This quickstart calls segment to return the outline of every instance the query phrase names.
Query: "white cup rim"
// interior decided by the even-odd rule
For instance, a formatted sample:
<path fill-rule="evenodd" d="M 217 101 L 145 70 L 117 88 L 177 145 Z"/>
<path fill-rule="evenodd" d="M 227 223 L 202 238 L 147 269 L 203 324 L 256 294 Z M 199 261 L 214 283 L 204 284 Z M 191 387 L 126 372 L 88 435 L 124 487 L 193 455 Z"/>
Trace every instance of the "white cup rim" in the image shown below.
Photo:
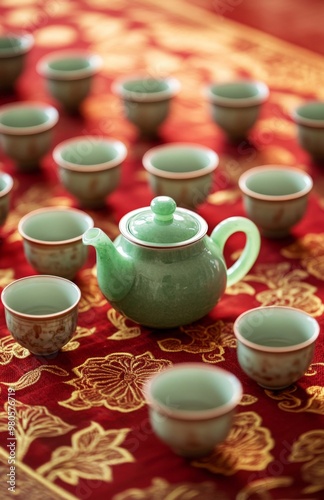
<path fill-rule="evenodd" d="M 111 137 L 99 137 L 91 135 L 86 136 L 78 136 L 61 142 L 53 149 L 52 156 L 57 165 L 61 168 L 72 171 L 88 173 L 92 173 L 111 169 L 120 165 L 125 159 L 127 155 L 127 146 L 121 141 Z M 89 165 L 83 165 L 65 160 L 62 156 L 63 151 L 67 146 L 75 144 L 82 141 L 86 141 L 86 140 L 93 144 L 104 144 L 116 147 L 117 151 L 116 157 L 101 163 Z"/>
<path fill-rule="evenodd" d="M 76 80 L 86 78 L 95 74 L 100 70 L 103 64 L 102 58 L 97 54 L 81 49 L 66 49 L 52 52 L 42 57 L 38 62 L 36 66 L 37 71 L 40 75 L 49 79 L 60 80 Z M 66 71 L 55 69 L 50 67 L 50 63 L 55 61 L 67 59 L 65 58 L 79 58 L 88 61 L 89 65 L 87 68 Z"/>
<path fill-rule="evenodd" d="M 313 181 L 310 175 L 302 170 L 292 166 L 276 165 L 262 165 L 264 166 L 253 167 L 242 174 L 239 179 L 238 184 L 243 194 L 252 198 L 265 201 L 288 201 L 295 200 L 307 195 L 311 190 L 313 186 Z M 292 173 L 297 175 L 304 180 L 305 185 L 303 189 L 293 193 L 281 195 L 276 195 L 262 194 L 252 190 L 253 189 L 248 188 L 247 183 L 248 179 L 255 174 L 269 172 L 276 172 L 274 171 Z"/>
<path fill-rule="evenodd" d="M 243 391 L 241 383 L 237 377 L 232 373 L 220 367 L 205 365 L 203 363 L 193 362 L 183 362 L 168 367 L 159 372 L 145 382 L 143 388 L 143 392 L 148 405 L 160 413 L 175 420 L 193 421 L 201 421 L 213 419 L 231 412 L 239 403 L 243 395 Z M 215 408 L 204 410 L 182 410 L 171 408 L 157 401 L 152 395 L 152 387 L 155 381 L 166 373 L 181 371 L 188 368 L 193 369 L 202 370 L 215 373 L 217 372 L 227 378 L 231 382 L 233 389 L 233 393 L 229 401 Z"/>
<path fill-rule="evenodd" d="M 36 209 L 27 213 L 19 220 L 17 230 L 21 237 L 25 240 L 31 242 L 29 243 L 37 244 L 41 246 L 55 247 L 57 246 L 70 245 L 76 242 L 82 241 L 83 232 L 79 235 L 72 238 L 68 238 L 63 240 L 48 241 L 48 240 L 34 238 L 28 235 L 25 231 L 24 226 L 27 221 L 34 217 L 38 215 L 47 214 L 51 212 L 54 213 L 67 213 L 74 214 L 82 219 L 87 221 L 89 229 L 94 227 L 94 221 L 90 215 L 83 211 L 75 208 L 69 207 L 45 207 Z M 84 232 L 87 230 L 85 228 Z"/>
<path fill-rule="evenodd" d="M 0 178 L 4 180 L 6 184 L 6 185 L 0 192 L 0 197 L 2 197 L 8 194 L 12 189 L 14 182 L 13 178 L 10 174 L 3 172 L 0 173 Z"/>
<path fill-rule="evenodd" d="M 0 33 L 0 38 L 4 39 L 8 39 L 12 38 L 17 39 L 23 41 L 22 45 L 20 47 L 8 48 L 4 48 L 0 49 L 0 58 L 8 58 L 15 57 L 18 55 L 22 55 L 30 51 L 34 44 L 34 36 L 29 33 Z"/>
<path fill-rule="evenodd" d="M 23 136 L 37 134 L 49 130 L 55 126 L 59 118 L 59 113 L 55 107 L 43 102 L 28 101 L 19 102 L 6 104 L 0 107 L 0 133 L 7 135 Z M 46 116 L 46 120 L 42 124 L 21 127 L 17 127 L 6 125 L 1 122 L 2 116 L 6 113 L 17 110 L 29 110 L 42 110 Z"/>
<path fill-rule="evenodd" d="M 139 103 L 144 102 L 157 102 L 169 99 L 179 93 L 181 86 L 179 81 L 177 78 L 169 76 L 163 77 L 155 77 L 148 74 L 139 74 L 137 75 L 130 75 L 126 77 L 124 76 L 116 79 L 112 82 L 111 89 L 113 93 L 123 99 Z M 124 88 L 124 84 L 130 82 L 134 82 L 138 80 L 155 80 L 165 82 L 167 85 L 167 89 L 150 93 L 131 91 Z"/>
<path fill-rule="evenodd" d="M 306 126 L 312 128 L 324 128 L 324 101 L 315 100 L 311 100 L 303 103 L 292 111 L 291 116 L 294 122 L 298 125 Z M 300 112 L 311 106 L 316 106 L 319 105 L 323 108 L 323 118 L 307 118 L 301 115 Z"/>
<path fill-rule="evenodd" d="M 275 306 L 262 306 L 248 310 L 239 315 L 235 321 L 233 327 L 234 334 L 237 340 L 246 346 L 256 351 L 270 353 L 286 353 L 293 352 L 304 349 L 306 347 L 314 343 L 318 337 L 320 332 L 320 327 L 317 320 L 303 310 L 287 306 Z M 241 334 L 239 325 L 242 320 L 248 316 L 253 316 L 254 314 L 263 313 L 265 314 L 275 310 L 290 311 L 297 315 L 299 315 L 309 319 L 313 324 L 314 330 L 311 336 L 308 340 L 284 347 L 266 346 L 253 342 L 247 339 Z"/>
<path fill-rule="evenodd" d="M 143 166 L 149 173 L 162 178 L 179 180 L 200 178 L 213 172 L 217 167 L 219 163 L 219 157 L 215 151 L 208 147 L 194 143 L 185 143 L 179 142 L 177 143 L 170 143 L 157 146 L 149 149 L 143 156 L 142 161 Z M 204 167 L 196 170 L 185 172 L 173 172 L 160 169 L 154 166 L 152 162 L 154 156 L 160 152 L 173 150 L 185 150 L 185 149 L 204 153 L 209 159 L 209 163 Z"/>
<path fill-rule="evenodd" d="M 260 105 L 265 102 L 268 98 L 270 93 L 269 88 L 265 82 L 255 80 L 245 79 L 238 80 L 232 80 L 228 81 L 212 82 L 204 88 L 203 93 L 205 97 L 210 103 L 221 106 L 225 107 L 234 108 L 242 108 Z M 234 98 L 219 96 L 212 92 L 212 88 L 216 86 L 233 86 L 239 84 L 244 84 L 255 87 L 257 91 L 256 95 L 250 97 Z"/>
<path fill-rule="evenodd" d="M 64 316 L 71 311 L 77 306 L 81 299 L 81 291 L 77 285 L 73 282 L 65 278 L 53 275 L 48 275 L 45 274 L 41 275 L 34 275 L 21 278 L 15 280 L 10 283 L 2 290 L 1 295 L 1 300 L 6 309 L 12 314 L 16 316 L 21 318 L 25 318 L 37 320 L 42 320 L 56 318 Z M 76 293 L 76 297 L 73 303 L 68 307 L 59 311 L 54 313 L 42 314 L 38 315 L 21 312 L 14 309 L 8 305 L 6 299 L 6 295 L 10 289 L 17 286 L 21 283 L 25 281 L 33 281 L 44 282 L 47 280 L 53 282 L 54 281 L 63 283 L 71 289 L 73 288 Z"/>

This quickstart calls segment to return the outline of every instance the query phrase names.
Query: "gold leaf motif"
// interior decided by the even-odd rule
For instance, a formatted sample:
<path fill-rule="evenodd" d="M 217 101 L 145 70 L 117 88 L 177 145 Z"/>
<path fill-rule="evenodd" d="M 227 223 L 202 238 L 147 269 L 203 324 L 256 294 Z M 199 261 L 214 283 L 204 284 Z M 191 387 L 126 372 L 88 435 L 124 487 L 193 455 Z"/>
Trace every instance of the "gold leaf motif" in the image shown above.
<path fill-rule="evenodd" d="M 240 405 L 245 406 L 251 405 L 256 403 L 258 400 L 258 398 L 254 396 L 247 394 L 243 394 L 242 398 L 240 402 Z"/>
<path fill-rule="evenodd" d="M 42 371 L 46 371 L 59 376 L 68 376 L 69 372 L 55 365 L 41 365 L 34 369 L 29 371 L 19 378 L 21 379 L 16 382 L 7 383 L 3 382 L 3 384 L 14 388 L 16 391 L 21 390 L 34 384 L 37 383 L 40 378 Z"/>
<path fill-rule="evenodd" d="M 248 284 L 243 281 L 239 281 L 239 282 L 231 286 L 226 288 L 226 294 L 229 295 L 247 294 L 252 296 L 255 294 L 255 290 L 252 286 Z"/>
<path fill-rule="evenodd" d="M 20 346 L 10 335 L 0 339 L 0 365 L 4 365 L 9 364 L 14 357 L 21 359 L 28 357 L 30 354 L 29 350 Z"/>
<path fill-rule="evenodd" d="M 141 335 L 141 328 L 137 326 L 133 327 L 127 326 L 125 317 L 117 313 L 116 309 L 109 309 L 107 314 L 108 318 L 113 325 L 118 329 L 114 334 L 108 337 L 109 339 L 116 340 L 124 340 L 131 339 L 137 337 Z"/>
<path fill-rule="evenodd" d="M 43 406 L 35 405 L 31 406 L 16 400 L 15 403 L 15 412 L 16 416 L 15 435 L 17 442 L 16 459 L 21 461 L 27 452 L 30 445 L 35 439 L 39 438 L 59 436 L 68 432 L 75 427 L 64 422 L 61 418 L 51 414 L 47 408 Z M 5 411 L 0 413 L 0 432 L 8 431 L 8 403 L 4 403 Z"/>
<path fill-rule="evenodd" d="M 307 269 L 308 273 L 316 277 L 317 279 L 324 280 L 324 233 L 316 234 L 311 233 L 307 234 L 291 245 L 282 249 L 281 252 L 283 256 L 294 259 L 301 259 L 301 265 Z"/>
<path fill-rule="evenodd" d="M 261 425 L 261 418 L 256 412 L 243 412 L 234 416 L 233 425 L 227 438 L 222 444 L 221 442 L 210 456 L 191 462 L 194 466 L 208 469 L 214 473 L 220 473 L 227 476 L 235 474 L 238 470 L 262 470 L 274 459 L 270 452 L 274 445 L 274 441 L 269 430 Z"/>
<path fill-rule="evenodd" d="M 180 331 L 186 336 L 180 336 L 176 338 L 168 338 L 158 341 L 158 344 L 161 350 L 168 352 L 186 352 L 194 354 L 202 354 L 202 359 L 207 362 L 212 363 L 217 363 L 224 360 L 224 347 L 229 347 L 234 348 L 236 344 L 232 333 L 233 323 L 226 323 L 220 320 L 213 324 L 208 326 L 199 325 L 199 324 L 180 327 Z"/>
<path fill-rule="evenodd" d="M 77 485 L 81 479 L 112 481 L 112 470 L 111 466 L 135 461 L 133 457 L 127 449 L 120 447 L 130 429 L 104 430 L 101 425 L 95 422 L 91 422 L 90 426 L 73 434 L 72 439 L 71 447 L 65 446 L 58 447 L 52 454 L 50 461 L 37 469 L 37 472 L 45 477 L 52 482 L 58 479 L 72 485 Z"/>
<path fill-rule="evenodd" d="M 324 311 L 324 306 L 319 297 L 315 296 L 317 288 L 305 282 L 305 280 L 308 276 L 308 272 L 298 269 L 291 270 L 291 263 L 284 262 L 273 264 L 265 264 L 257 266 L 255 273 L 247 275 L 243 281 L 253 281 L 261 283 L 267 286 L 268 290 L 263 291 L 257 294 L 256 298 L 263 306 L 280 305 L 294 307 L 303 310 L 313 316 L 320 316 Z"/>
<path fill-rule="evenodd" d="M 311 494 L 324 490 L 324 479 L 323 475 L 324 457 L 324 430 L 322 429 L 309 431 L 299 436 L 297 440 L 293 444 L 289 460 L 292 462 L 307 462 L 301 466 L 302 477 L 305 482 L 310 483 L 302 492 L 306 494 L 310 493 Z"/>
<path fill-rule="evenodd" d="M 9 284 L 14 280 L 14 271 L 12 268 L 8 268 L 6 269 L 1 269 L 0 272 L 0 287 L 3 288 Z"/>
<path fill-rule="evenodd" d="M 66 345 L 61 348 L 61 351 L 68 352 L 66 351 L 71 351 L 76 349 L 80 346 L 80 342 L 78 342 L 79 339 L 90 336 L 91 335 L 96 332 L 96 327 L 90 328 L 91 329 L 85 328 L 77 327 L 76 331 L 72 339 Z"/>
<path fill-rule="evenodd" d="M 283 391 L 278 394 L 274 391 L 265 390 L 265 393 L 272 399 L 279 401 L 278 407 L 282 410 L 289 412 L 293 412 L 297 413 L 304 412 L 317 413 L 324 416 L 324 387 L 320 386 L 312 386 L 307 388 L 306 391 L 309 397 L 305 401 L 292 394 L 297 390 L 297 386 L 293 386 Z"/>
<path fill-rule="evenodd" d="M 211 482 L 190 483 L 188 482 L 184 483 L 172 484 L 166 480 L 161 478 L 152 478 L 152 485 L 147 488 L 143 489 L 132 488 L 125 491 L 114 496 L 111 500 L 191 500 L 216 500 L 217 498 L 221 499 L 218 495 L 219 491 L 216 485 Z"/>
<path fill-rule="evenodd" d="M 236 500 L 251 500 L 259 498 L 263 500 L 270 500 L 274 497 L 269 493 L 269 490 L 277 488 L 290 487 L 293 483 L 293 478 L 285 476 L 275 477 L 260 479 L 253 481 L 240 491 L 236 497 Z"/>
<path fill-rule="evenodd" d="M 170 361 L 162 359 L 155 359 L 151 353 L 149 352 L 136 356 L 129 353 L 120 352 L 122 353 L 113 353 L 103 357 L 89 358 L 81 365 L 73 369 L 77 377 L 65 383 L 72 385 L 75 389 L 69 399 L 58 404 L 76 411 L 94 407 L 103 406 L 112 410 L 123 412 L 129 412 L 134 411 L 142 407 L 145 403 L 142 391 L 142 387 L 145 381 L 151 376 L 166 367 L 171 365 Z"/>
<path fill-rule="evenodd" d="M 95 267 L 91 269 L 85 269 L 80 272 L 80 280 L 79 287 L 81 291 L 81 299 L 79 305 L 79 309 L 80 313 L 86 312 L 92 316 L 93 316 L 93 323 L 95 323 L 95 312 L 91 310 L 97 307 L 101 307 L 107 305 L 107 301 L 101 292 L 99 288 L 96 276 L 96 269 Z M 91 317 L 88 317 L 88 321 L 91 322 Z"/>
<path fill-rule="evenodd" d="M 221 205 L 225 203 L 234 203 L 240 198 L 241 194 L 240 190 L 234 189 L 223 189 L 225 190 L 218 191 L 209 195 L 207 199 L 208 202 L 215 205 Z"/>

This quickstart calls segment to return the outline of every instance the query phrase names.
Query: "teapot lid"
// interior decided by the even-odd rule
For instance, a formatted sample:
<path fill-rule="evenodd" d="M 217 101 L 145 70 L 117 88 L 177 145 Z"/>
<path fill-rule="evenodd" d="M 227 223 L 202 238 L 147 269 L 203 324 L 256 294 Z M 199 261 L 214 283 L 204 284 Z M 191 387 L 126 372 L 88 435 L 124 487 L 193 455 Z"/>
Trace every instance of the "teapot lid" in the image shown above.
<path fill-rule="evenodd" d="M 127 239 L 136 244 L 148 247 L 161 248 L 180 247 L 194 243 L 203 237 L 207 232 L 208 227 L 206 222 L 202 217 L 191 211 L 183 208 L 178 208 L 175 202 L 172 198 L 165 196 L 158 196 L 152 200 L 150 206 L 135 210 L 124 216 L 120 221 L 119 228 L 122 235 Z"/>

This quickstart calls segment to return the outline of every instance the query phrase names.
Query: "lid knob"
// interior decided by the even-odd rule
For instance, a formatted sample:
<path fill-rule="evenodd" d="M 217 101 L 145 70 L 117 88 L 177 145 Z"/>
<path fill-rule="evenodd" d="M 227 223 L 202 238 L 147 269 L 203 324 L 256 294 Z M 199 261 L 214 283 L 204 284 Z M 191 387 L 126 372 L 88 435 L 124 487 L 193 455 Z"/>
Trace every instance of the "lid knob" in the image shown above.
<path fill-rule="evenodd" d="M 173 221 L 173 215 L 177 207 L 175 202 L 172 198 L 165 196 L 158 196 L 152 200 L 151 205 L 151 209 L 154 214 L 154 220 L 157 222 L 165 222 L 169 223 Z"/>

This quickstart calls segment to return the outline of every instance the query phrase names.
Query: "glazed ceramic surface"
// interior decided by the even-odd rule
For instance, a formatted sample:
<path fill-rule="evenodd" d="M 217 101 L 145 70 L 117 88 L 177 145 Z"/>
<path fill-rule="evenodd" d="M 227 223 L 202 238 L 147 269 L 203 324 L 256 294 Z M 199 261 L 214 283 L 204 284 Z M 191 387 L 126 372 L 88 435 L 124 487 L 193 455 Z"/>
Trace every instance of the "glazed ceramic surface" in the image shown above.
<path fill-rule="evenodd" d="M 83 235 L 83 243 L 96 247 L 97 261 L 97 276 L 100 289 L 112 306 L 134 321 L 155 328 L 166 328 L 179 326 L 195 321 L 208 313 L 220 299 L 227 287 L 241 279 L 250 269 L 258 256 L 260 245 L 260 236 L 258 230 L 253 222 L 243 217 L 233 217 L 223 221 L 213 230 L 210 237 L 206 236 L 207 224 L 203 218 L 187 209 L 177 208 L 173 198 L 160 196 L 153 199 L 151 206 L 136 210 L 122 218 L 119 227 L 121 233 L 113 243 L 99 228 L 92 228 Z M 229 235 L 242 230 L 247 236 L 246 245 L 237 262 L 227 270 L 222 252 Z"/>
<path fill-rule="evenodd" d="M 66 207 L 52 208 L 49 207 L 36 210 L 28 213 L 19 221 L 18 230 L 23 240 L 25 256 L 30 265 L 39 273 L 55 275 L 70 279 L 74 278 L 76 274 L 86 261 L 88 256 L 88 249 L 82 242 L 82 236 L 85 231 L 94 225 L 93 220 L 89 215 L 82 211 Z"/>
<path fill-rule="evenodd" d="M 5 153 L 16 162 L 17 167 L 22 171 L 26 171 L 33 170 L 39 167 L 39 163 L 42 157 L 47 153 L 51 146 L 53 137 L 53 128 L 57 123 L 59 116 L 57 110 L 53 107 L 43 103 L 21 102 L 5 105 L 0 108 L 0 143 Z"/>
<path fill-rule="evenodd" d="M 311 177 L 304 171 L 291 167 L 268 165 L 266 166 L 256 167 L 245 172 L 239 179 L 239 186 L 242 192 L 244 207 L 247 214 L 259 227 L 264 235 L 269 237 L 278 238 L 287 236 L 290 232 L 293 226 L 299 222 L 303 217 L 307 208 L 309 191 L 311 191 L 313 184 Z"/>
<path fill-rule="evenodd" d="M 259 116 L 261 105 L 268 99 L 269 91 L 267 85 L 261 82 L 246 80 L 211 84 L 206 91 L 206 97 L 209 103 L 211 113 L 213 120 L 227 135 L 232 140 L 236 141 L 245 138 L 247 134 L 256 122 Z"/>
<path fill-rule="evenodd" d="M 213 173 L 218 165 L 219 159 L 217 154 L 209 148 L 195 144 L 175 143 L 154 147 L 147 151 L 143 157 L 143 166 L 147 170 L 149 183 L 154 194 L 159 196 L 163 195 L 172 197 L 176 201 L 177 205 L 186 208 L 192 209 L 205 201 L 212 188 L 213 178 Z"/>
<path fill-rule="evenodd" d="M 8 174 L 0 171 L 0 227 L 4 224 L 7 218 L 10 208 L 11 197 L 11 193 L 13 186 L 13 178 Z"/>
<path fill-rule="evenodd" d="M 319 323 L 304 311 L 288 307 L 278 306 L 270 306 L 249 310 L 238 317 L 234 324 L 234 333 L 237 339 L 237 355 L 239 364 L 245 373 L 263 387 L 270 389 L 282 389 L 294 383 L 307 371 L 313 356 L 316 340 L 319 334 Z"/>
<path fill-rule="evenodd" d="M 230 430 L 235 409 L 242 397 L 242 388 L 238 379 L 231 373 L 214 366 L 209 366 L 202 363 L 181 363 L 162 371 L 149 380 L 144 389 L 146 400 L 149 405 L 149 414 L 152 427 L 159 438 L 172 448 L 179 455 L 190 457 L 197 457 L 206 455 L 212 452 L 215 446 L 225 440 Z"/>
<path fill-rule="evenodd" d="M 80 289 L 73 283 L 60 277 L 43 275 L 41 276 L 31 276 L 14 281 L 4 288 L 1 295 L 1 299 L 5 309 L 5 316 L 7 327 L 16 342 L 34 354 L 47 356 L 55 353 L 71 339 L 76 329 L 78 313 L 78 306 L 81 296 Z"/>
<path fill-rule="evenodd" d="M 158 130 L 168 116 L 170 111 L 170 106 L 172 98 L 179 92 L 180 86 L 178 81 L 174 78 L 133 77 L 125 79 L 118 79 L 113 82 L 112 88 L 113 92 L 121 98 L 125 115 L 128 120 L 137 127 L 140 132 L 145 135 L 154 135 L 158 133 Z"/>
<path fill-rule="evenodd" d="M 298 140 L 302 148 L 304 149 L 312 156 L 316 159 L 321 160 L 324 158 L 324 101 L 311 101 L 306 103 L 305 103 L 294 110 L 292 117 L 297 125 L 297 133 Z"/>
<path fill-rule="evenodd" d="M 98 55 L 80 51 L 59 51 L 47 55 L 41 59 L 37 65 L 37 70 L 46 80 L 48 89 L 51 95 L 64 106 L 67 111 L 76 111 L 84 100 L 89 94 L 91 90 L 94 76 L 100 69 L 102 65 L 102 60 Z"/>
<path fill-rule="evenodd" d="M 89 208 L 97 208 L 105 205 L 105 198 L 117 188 L 119 184 L 121 175 L 121 166 L 127 154 L 126 146 L 120 141 L 109 138 L 100 138 L 93 136 L 84 136 L 70 139 L 59 144 L 53 151 L 53 157 L 57 165 L 60 181 L 68 191 L 78 199 L 81 206 Z"/>
<path fill-rule="evenodd" d="M 6 33 L 0 35 L 0 91 L 4 92 L 13 90 L 17 80 L 24 70 L 25 62 L 27 54 L 33 46 L 34 42 L 33 36 L 27 33 L 21 34 L 12 34 Z"/>

